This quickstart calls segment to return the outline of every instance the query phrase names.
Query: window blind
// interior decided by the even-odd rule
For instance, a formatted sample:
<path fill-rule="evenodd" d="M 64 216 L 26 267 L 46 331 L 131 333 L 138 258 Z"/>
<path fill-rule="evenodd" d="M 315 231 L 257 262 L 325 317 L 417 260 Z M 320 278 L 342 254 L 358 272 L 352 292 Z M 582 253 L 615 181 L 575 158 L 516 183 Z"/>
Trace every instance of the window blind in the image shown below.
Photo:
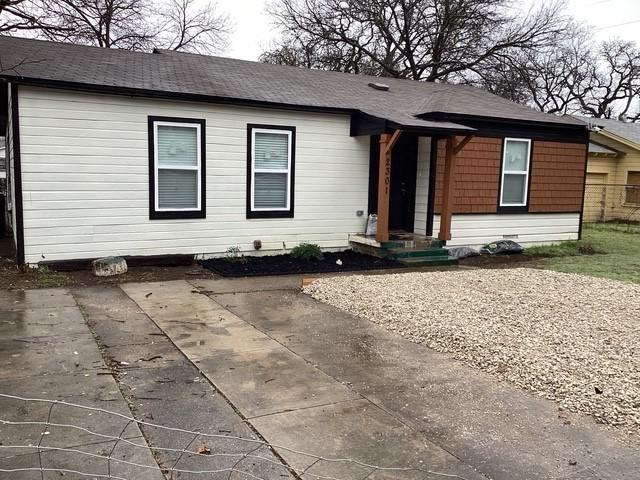
<path fill-rule="evenodd" d="M 255 173 L 254 200 L 254 208 L 262 209 L 277 208 L 286 208 L 287 204 L 287 173 Z"/>
<path fill-rule="evenodd" d="M 157 130 L 157 157 L 159 166 L 192 166 L 196 167 L 198 163 L 198 133 L 196 128 L 179 126 L 158 125 Z"/>
<path fill-rule="evenodd" d="M 280 169 L 284 170 L 288 169 L 289 141 L 289 136 L 285 134 L 275 133 L 255 132 L 255 139 L 254 149 L 255 167 L 256 170 L 265 169 Z"/>
<path fill-rule="evenodd" d="M 158 169 L 158 207 L 162 209 L 179 209 L 198 208 L 197 194 L 198 190 L 198 170 L 184 170 Z"/>

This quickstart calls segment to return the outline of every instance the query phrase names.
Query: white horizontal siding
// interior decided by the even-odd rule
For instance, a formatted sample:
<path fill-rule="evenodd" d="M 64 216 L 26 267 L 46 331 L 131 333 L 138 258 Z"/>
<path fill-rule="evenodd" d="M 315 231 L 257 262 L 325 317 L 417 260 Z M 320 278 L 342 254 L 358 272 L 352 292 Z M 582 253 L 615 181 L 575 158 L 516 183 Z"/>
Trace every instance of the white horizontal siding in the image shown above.
<path fill-rule="evenodd" d="M 418 146 L 416 181 L 415 215 L 414 222 L 414 232 L 422 235 L 426 235 L 426 224 L 428 203 L 429 187 L 429 178 L 431 147 L 431 138 L 427 137 L 419 137 Z"/>
<path fill-rule="evenodd" d="M 253 240 L 262 239 L 263 252 L 279 252 L 302 241 L 314 242 L 325 248 L 347 248 L 349 233 L 363 232 L 365 219 L 355 213 L 367 208 L 369 137 L 349 137 L 349 116 L 123 97 L 23 87 L 20 91 L 20 109 L 26 261 L 59 260 L 116 255 L 195 254 L 214 255 L 223 253 L 229 246 L 238 245 L 246 252 L 253 252 Z M 192 220 L 148 220 L 148 115 L 206 119 L 207 218 Z M 247 123 L 296 126 L 295 215 L 293 219 L 246 219 Z"/>
<path fill-rule="evenodd" d="M 497 240 L 511 239 L 520 244 L 529 245 L 552 243 L 567 240 L 574 240 L 578 238 L 580 214 L 549 213 L 551 214 L 520 214 L 500 215 L 496 214 L 458 215 L 453 215 L 451 230 L 452 239 L 446 242 L 448 246 L 466 246 L 479 247 Z M 434 215 L 434 237 L 439 233 L 440 216 Z"/>

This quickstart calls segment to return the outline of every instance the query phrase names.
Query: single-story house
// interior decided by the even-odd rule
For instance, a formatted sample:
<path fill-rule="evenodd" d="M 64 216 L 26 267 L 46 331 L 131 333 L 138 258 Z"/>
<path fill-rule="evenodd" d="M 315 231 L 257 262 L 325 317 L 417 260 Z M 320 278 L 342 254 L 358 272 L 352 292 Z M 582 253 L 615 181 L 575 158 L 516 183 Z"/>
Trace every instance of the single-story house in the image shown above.
<path fill-rule="evenodd" d="M 450 245 L 480 245 L 506 237 L 526 245 L 577 239 L 580 232 L 588 136 L 586 123 L 573 118 L 544 114 L 472 87 L 320 71 L 162 50 L 146 53 L 106 49 L 0 36 L 3 65 L 20 65 L 0 73 L 6 95 L 11 218 L 19 261 L 28 264 L 94 258 L 110 255 L 135 256 L 175 255 L 218 256 L 234 245 L 246 253 L 280 253 L 306 240 L 327 249 L 344 249 L 360 241 L 380 246 L 397 232 L 438 238 Z M 363 237 L 368 214 L 377 213 L 376 238 Z"/>
<path fill-rule="evenodd" d="M 584 213 L 584 221 L 591 222 L 617 220 L 628 221 L 640 221 L 640 124 L 625 122 L 613 119 L 598 119 L 582 117 L 576 117 L 588 124 L 591 130 L 587 168 Z"/>

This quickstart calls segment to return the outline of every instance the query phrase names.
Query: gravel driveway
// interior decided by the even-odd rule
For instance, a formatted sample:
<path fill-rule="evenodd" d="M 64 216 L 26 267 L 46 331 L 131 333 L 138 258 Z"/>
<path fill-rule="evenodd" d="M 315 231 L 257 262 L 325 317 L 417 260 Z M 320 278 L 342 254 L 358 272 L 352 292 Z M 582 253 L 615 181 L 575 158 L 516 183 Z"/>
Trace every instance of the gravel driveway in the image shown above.
<path fill-rule="evenodd" d="M 374 276 L 359 275 L 318 279 L 303 290 L 316 299 L 375 322 L 412 340 L 438 350 L 538 394 L 557 401 L 569 411 L 587 413 L 640 441 L 640 285 L 578 275 L 524 268 L 518 269 L 393 274 Z"/>

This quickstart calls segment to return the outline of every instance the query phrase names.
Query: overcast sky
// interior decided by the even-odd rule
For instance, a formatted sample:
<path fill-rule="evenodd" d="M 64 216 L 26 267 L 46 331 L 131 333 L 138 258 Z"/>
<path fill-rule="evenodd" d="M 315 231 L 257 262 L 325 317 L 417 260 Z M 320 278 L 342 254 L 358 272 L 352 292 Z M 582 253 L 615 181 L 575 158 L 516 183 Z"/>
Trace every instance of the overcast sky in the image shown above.
<path fill-rule="evenodd" d="M 231 38 L 230 46 L 224 54 L 226 56 L 251 60 L 256 60 L 262 51 L 269 46 L 276 34 L 265 11 L 265 6 L 271 0 L 218 0 L 218 5 L 229 14 L 234 24 L 234 32 Z M 640 44 L 640 0 L 569 0 L 569 13 L 593 26 L 595 32 L 599 38 L 605 39 L 613 37 L 635 40 Z M 536 0 L 527 0 L 532 3 Z"/>

